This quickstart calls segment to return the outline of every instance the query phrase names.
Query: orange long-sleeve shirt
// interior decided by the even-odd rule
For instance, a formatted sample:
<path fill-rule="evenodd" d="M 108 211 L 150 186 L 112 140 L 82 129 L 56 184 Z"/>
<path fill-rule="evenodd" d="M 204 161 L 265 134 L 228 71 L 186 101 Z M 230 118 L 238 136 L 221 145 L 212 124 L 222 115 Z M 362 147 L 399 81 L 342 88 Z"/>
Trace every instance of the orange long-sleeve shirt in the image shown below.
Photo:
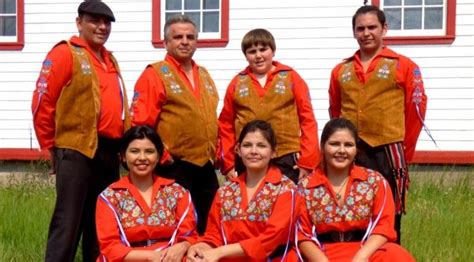
<path fill-rule="evenodd" d="M 204 236 L 199 238 L 197 242 L 205 242 L 215 247 L 224 245 L 224 243 L 239 243 L 247 256 L 236 258 L 228 258 L 220 261 L 267 261 L 267 257 L 279 246 L 284 245 L 292 238 L 299 200 L 295 191 L 296 187 L 289 179 L 282 175 L 278 168 L 272 167 L 268 172 L 263 182 L 259 186 L 252 199 L 247 199 L 246 182 L 246 173 L 227 182 L 220 188 L 216 195 L 209 214 L 208 224 Z M 286 261 L 296 261 L 296 252 L 290 247 Z"/>
<path fill-rule="evenodd" d="M 410 162 L 414 153 L 418 137 L 421 131 L 426 111 L 427 101 L 421 75 L 420 69 L 413 61 L 406 57 L 395 52 L 388 48 L 383 48 L 379 54 L 372 60 L 366 72 L 365 73 L 360 58 L 360 52 L 358 51 L 351 57 L 339 64 L 332 70 L 329 91 L 329 97 L 330 101 L 329 114 L 331 118 L 339 117 L 341 113 L 341 92 L 338 78 L 343 68 L 343 64 L 348 60 L 353 60 L 357 77 L 361 83 L 365 83 L 373 74 L 378 73 L 374 71 L 380 59 L 385 57 L 398 60 L 396 75 L 396 81 L 398 86 L 404 90 L 405 96 L 405 136 L 403 140 L 405 157 L 406 161 Z M 417 105 L 419 109 L 417 113 Z"/>
<path fill-rule="evenodd" d="M 395 208 L 390 187 L 383 177 L 377 172 L 355 165 L 350 171 L 350 176 L 342 205 L 337 204 L 337 198 L 328 179 L 323 170 L 319 168 L 313 173 L 301 180 L 299 184 L 299 189 L 302 199 L 302 205 L 300 206 L 298 239 L 298 243 L 305 241 L 314 241 L 318 234 L 323 234 L 329 232 L 344 232 L 356 230 L 366 230 L 370 224 L 369 221 L 376 223 L 371 233 L 386 237 L 389 243 L 385 244 L 370 257 L 370 261 L 414 261 L 413 257 L 401 247 L 391 242 L 396 239 L 396 233 L 394 229 L 394 218 Z M 361 247 L 361 241 L 347 242 L 323 243 L 321 248 L 330 261 L 350 261 Z M 311 234 L 314 225 L 316 235 Z"/>
<path fill-rule="evenodd" d="M 135 85 L 134 93 L 145 94 L 134 98 L 131 106 L 132 122 L 132 126 L 141 125 L 145 124 L 154 127 L 156 124 L 160 114 L 162 106 L 166 103 L 166 90 L 163 81 L 151 66 L 149 66 L 144 70 L 142 74 L 138 79 Z M 192 62 L 194 83 L 194 88 L 185 73 L 181 68 L 179 62 L 169 55 L 165 55 L 165 61 L 168 62 L 178 72 L 179 78 L 183 80 L 187 88 L 192 91 L 196 99 L 200 99 L 198 66 L 194 61 Z"/>
<path fill-rule="evenodd" d="M 189 192 L 172 180 L 167 179 L 160 177 L 154 177 L 151 206 L 148 206 L 136 187 L 131 183 L 130 178 L 127 176 L 109 186 L 102 194 L 107 198 L 109 202 L 119 214 L 121 226 L 123 227 L 126 238 L 129 243 L 138 242 L 154 239 L 161 240 L 156 243 L 148 247 L 131 247 L 126 245 L 122 240 L 115 214 L 110 207 L 101 197 L 97 200 L 96 215 L 97 232 L 100 248 L 101 256 L 105 256 L 108 261 L 123 261 L 123 259 L 131 250 L 138 249 L 154 250 L 163 246 L 167 245 L 174 231 L 178 230 L 174 244 L 183 241 L 194 243 L 197 237 L 195 230 L 196 224 L 196 220 L 193 203 L 188 201 L 190 200 Z M 184 219 L 180 225 L 179 222 L 182 217 Z"/>
<path fill-rule="evenodd" d="M 42 149 L 48 149 L 54 146 L 55 128 L 55 115 L 56 105 L 62 90 L 71 80 L 73 69 L 72 53 L 66 43 L 55 46 L 49 53 L 45 59 L 39 76 L 37 82 L 32 101 L 33 122 L 39 144 Z M 99 117 L 98 130 L 99 135 L 110 138 L 120 138 L 124 130 L 123 113 L 123 97 L 121 93 L 121 86 L 118 69 L 116 69 L 110 57 L 110 52 L 104 48 L 100 49 L 104 62 L 101 62 L 93 52 L 83 40 L 77 36 L 73 36 L 69 41 L 73 44 L 85 48 L 92 62 L 100 84 L 99 88 L 100 92 L 101 113 Z M 80 105 L 70 104 L 73 106 L 82 106 Z"/>
<path fill-rule="evenodd" d="M 222 172 L 225 173 L 234 167 L 234 161 L 235 153 L 234 148 L 236 143 L 235 124 L 236 115 L 234 103 L 236 86 L 239 80 L 240 75 L 245 74 L 251 78 L 252 84 L 251 88 L 256 88 L 260 97 L 263 97 L 268 91 L 273 80 L 281 71 L 288 71 L 292 78 L 292 90 L 294 97 L 298 115 L 294 115 L 299 119 L 301 133 L 293 135 L 300 137 L 300 157 L 297 163 L 299 167 L 312 170 L 319 164 L 320 156 L 317 123 L 313 111 L 308 86 L 295 70 L 274 60 L 273 64 L 276 68 L 267 75 L 267 82 L 263 88 L 249 67 L 233 78 L 228 86 L 224 100 L 224 105 L 219 117 L 219 124 L 220 156 L 222 163 Z"/>

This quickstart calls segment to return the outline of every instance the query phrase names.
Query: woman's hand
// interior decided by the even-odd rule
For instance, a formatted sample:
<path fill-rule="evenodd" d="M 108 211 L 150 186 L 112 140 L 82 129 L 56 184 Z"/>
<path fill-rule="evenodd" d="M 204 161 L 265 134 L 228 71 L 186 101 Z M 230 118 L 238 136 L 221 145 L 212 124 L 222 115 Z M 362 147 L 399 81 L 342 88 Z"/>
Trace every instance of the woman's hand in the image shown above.
<path fill-rule="evenodd" d="M 130 261 L 144 261 L 157 262 L 161 262 L 164 256 L 164 252 L 163 251 L 145 250 L 131 250 L 125 257 L 123 261 L 125 262 Z"/>
<path fill-rule="evenodd" d="M 202 252 L 202 261 L 207 262 L 215 262 L 220 261 L 218 260 L 222 258 L 221 250 L 218 248 L 213 248 L 215 249 L 210 249 Z"/>
<path fill-rule="evenodd" d="M 205 243 L 202 242 L 200 243 L 195 244 L 188 248 L 187 255 L 187 261 L 194 261 L 198 262 L 199 261 L 203 261 L 204 254 L 202 253 L 205 251 L 210 250 L 213 248 L 211 246 Z"/>
<path fill-rule="evenodd" d="M 352 262 L 368 262 L 369 260 L 369 258 L 362 255 L 360 255 L 359 251 L 352 260 Z"/>
<path fill-rule="evenodd" d="M 229 180 L 232 178 L 236 178 L 238 175 L 236 171 L 235 172 L 235 168 L 232 168 L 232 169 L 228 171 L 225 175 L 226 179 Z"/>
<path fill-rule="evenodd" d="M 162 261 L 167 262 L 182 261 L 183 258 L 190 245 L 189 242 L 185 241 L 176 244 L 164 250 L 163 249 L 164 255 Z"/>

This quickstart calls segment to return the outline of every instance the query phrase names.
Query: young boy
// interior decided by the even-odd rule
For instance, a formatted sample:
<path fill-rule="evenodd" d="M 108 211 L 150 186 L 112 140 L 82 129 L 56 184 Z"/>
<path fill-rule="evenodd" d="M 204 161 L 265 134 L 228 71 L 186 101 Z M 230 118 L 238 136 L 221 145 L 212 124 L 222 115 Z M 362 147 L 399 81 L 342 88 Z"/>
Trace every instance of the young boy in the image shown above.
<path fill-rule="evenodd" d="M 219 117 L 219 137 L 221 149 L 222 171 L 228 178 L 236 176 L 239 169 L 239 164 L 234 163 L 236 140 L 240 133 L 243 126 L 248 122 L 255 119 L 263 120 L 269 122 L 275 131 L 277 140 L 277 157 L 272 161 L 279 169 L 297 184 L 298 179 L 310 173 L 319 163 L 320 156 L 317 129 L 317 123 L 313 113 L 308 87 L 302 78 L 290 67 L 273 60 L 275 54 L 276 46 L 274 38 L 270 32 L 264 29 L 255 29 L 248 32 L 242 40 L 241 47 L 249 66 L 234 77 L 228 86 L 224 100 L 224 106 Z"/>

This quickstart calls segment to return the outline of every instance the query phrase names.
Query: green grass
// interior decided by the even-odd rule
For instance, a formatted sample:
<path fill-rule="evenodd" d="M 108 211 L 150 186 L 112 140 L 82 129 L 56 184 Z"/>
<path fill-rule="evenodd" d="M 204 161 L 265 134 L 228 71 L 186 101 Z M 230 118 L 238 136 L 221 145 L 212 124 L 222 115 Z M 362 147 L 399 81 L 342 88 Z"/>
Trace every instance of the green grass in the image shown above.
<path fill-rule="evenodd" d="M 40 261 L 44 260 L 43 258 L 50 216 L 51 215 L 55 197 L 54 188 L 39 180 L 29 178 L 30 182 L 23 184 L 19 184 L 15 183 L 0 189 L 0 261 Z"/>
<path fill-rule="evenodd" d="M 408 198 L 408 212 L 402 221 L 402 245 L 411 252 L 418 261 L 474 261 L 474 256 L 472 247 L 474 243 L 474 205 L 473 201 L 474 185 L 474 170 L 470 167 L 468 172 L 460 174 L 454 174 L 448 170 L 441 175 L 422 172 L 413 176 Z M 29 176 L 23 184 L 12 178 L 8 186 L 0 188 L 0 261 L 43 261 L 49 222 L 54 203 L 54 189 L 46 177 Z M 81 261 L 79 253 L 76 257 L 76 261 Z"/>
<path fill-rule="evenodd" d="M 473 189 L 474 173 L 472 172 L 454 178 L 442 174 L 438 181 L 433 181 L 415 177 L 412 181 L 408 197 L 408 212 L 402 221 L 402 243 L 415 257 L 419 261 L 474 261 L 473 244 L 474 246 L 474 212 Z M 456 176 L 454 173 L 450 176 Z"/>

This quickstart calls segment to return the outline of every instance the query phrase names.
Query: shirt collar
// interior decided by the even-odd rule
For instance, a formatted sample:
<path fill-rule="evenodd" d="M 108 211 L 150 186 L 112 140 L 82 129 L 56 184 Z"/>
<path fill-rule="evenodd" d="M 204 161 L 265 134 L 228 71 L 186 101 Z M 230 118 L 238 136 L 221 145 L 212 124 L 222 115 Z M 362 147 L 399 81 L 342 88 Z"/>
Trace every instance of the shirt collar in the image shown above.
<path fill-rule="evenodd" d="M 268 183 L 277 184 L 281 183 L 282 175 L 280 171 L 277 167 L 270 167 L 267 172 L 264 179 L 264 183 Z M 241 183 L 245 183 L 247 173 L 245 172 L 236 178 L 231 179 L 231 181 Z"/>
<path fill-rule="evenodd" d="M 271 73 L 271 75 L 273 75 L 278 73 L 281 71 L 288 71 L 292 70 L 292 68 L 281 63 L 277 61 L 272 61 L 272 65 L 276 67 L 275 68 Z M 243 75 L 248 75 L 252 74 L 253 76 L 253 73 L 250 67 L 251 66 L 248 66 L 238 74 Z"/>
<path fill-rule="evenodd" d="M 307 178 L 308 180 L 308 184 L 304 187 L 308 188 L 312 188 L 317 187 L 321 185 L 329 183 L 329 181 L 323 169 L 324 168 L 318 168 Z M 353 165 L 350 169 L 350 178 L 352 178 L 352 180 L 357 180 L 366 181 L 368 178 L 368 173 L 361 167 Z"/>
<path fill-rule="evenodd" d="M 132 183 L 129 175 L 123 177 L 118 181 L 114 183 L 109 186 L 111 189 L 129 189 L 134 186 Z M 155 175 L 153 175 L 154 181 L 154 186 L 163 187 L 161 186 L 166 186 L 170 185 L 174 183 L 174 180 L 169 179 L 165 178 Z"/>
<path fill-rule="evenodd" d="M 166 54 L 165 58 L 165 62 L 166 61 L 171 64 L 179 70 L 182 71 L 181 67 L 181 63 L 175 59 L 175 58 L 168 54 Z M 194 60 L 192 58 L 191 61 L 191 65 L 192 63 L 193 70 L 198 67 Z"/>
<path fill-rule="evenodd" d="M 89 53 L 94 54 L 94 53 L 85 40 L 77 36 L 73 36 L 70 38 L 70 42 L 75 45 L 87 49 Z M 100 49 L 100 51 L 104 59 L 109 56 L 106 55 L 111 52 L 107 50 L 103 45 Z"/>
<path fill-rule="evenodd" d="M 374 58 L 374 59 L 378 57 L 395 58 L 393 59 L 399 58 L 399 55 L 391 49 L 384 46 L 381 50 Z M 360 62 L 360 50 L 357 50 L 353 55 L 343 60 L 347 61 L 352 60 L 356 60 Z"/>

